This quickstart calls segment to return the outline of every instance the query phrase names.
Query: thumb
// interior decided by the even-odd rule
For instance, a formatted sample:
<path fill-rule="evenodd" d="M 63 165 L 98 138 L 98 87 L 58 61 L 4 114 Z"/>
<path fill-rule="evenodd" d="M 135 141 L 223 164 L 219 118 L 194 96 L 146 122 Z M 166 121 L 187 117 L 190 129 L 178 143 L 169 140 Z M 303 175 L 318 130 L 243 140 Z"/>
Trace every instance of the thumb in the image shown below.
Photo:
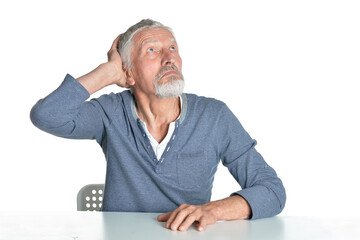
<path fill-rule="evenodd" d="M 198 228 L 197 226 L 197 230 L 201 232 L 205 230 L 206 224 L 204 220 L 200 220 L 199 223 Z"/>
<path fill-rule="evenodd" d="M 157 220 L 161 222 L 164 222 L 168 220 L 172 212 L 170 212 L 162 214 L 157 217 Z"/>

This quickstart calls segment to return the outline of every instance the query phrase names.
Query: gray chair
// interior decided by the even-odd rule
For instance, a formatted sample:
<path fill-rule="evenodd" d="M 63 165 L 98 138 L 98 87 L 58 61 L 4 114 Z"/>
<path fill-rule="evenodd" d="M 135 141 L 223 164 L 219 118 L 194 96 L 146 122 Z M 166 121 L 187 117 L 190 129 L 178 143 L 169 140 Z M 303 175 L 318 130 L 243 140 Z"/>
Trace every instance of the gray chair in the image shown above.
<path fill-rule="evenodd" d="M 100 211 L 102 206 L 103 195 L 104 189 L 104 184 L 90 184 L 81 188 L 78 193 L 77 198 L 77 210 L 80 211 Z"/>

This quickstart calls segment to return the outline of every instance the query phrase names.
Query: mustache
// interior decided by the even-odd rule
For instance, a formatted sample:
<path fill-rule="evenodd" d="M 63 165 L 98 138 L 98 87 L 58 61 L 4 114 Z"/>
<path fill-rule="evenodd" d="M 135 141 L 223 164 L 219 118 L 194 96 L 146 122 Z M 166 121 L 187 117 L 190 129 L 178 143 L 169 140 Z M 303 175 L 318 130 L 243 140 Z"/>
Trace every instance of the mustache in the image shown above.
<path fill-rule="evenodd" d="M 182 77 L 180 78 L 184 78 L 181 76 L 183 76 L 181 72 L 175 65 L 170 65 L 172 66 L 165 66 L 162 68 L 161 68 L 159 72 L 155 77 L 156 81 L 158 79 L 168 71 L 174 70 Z"/>

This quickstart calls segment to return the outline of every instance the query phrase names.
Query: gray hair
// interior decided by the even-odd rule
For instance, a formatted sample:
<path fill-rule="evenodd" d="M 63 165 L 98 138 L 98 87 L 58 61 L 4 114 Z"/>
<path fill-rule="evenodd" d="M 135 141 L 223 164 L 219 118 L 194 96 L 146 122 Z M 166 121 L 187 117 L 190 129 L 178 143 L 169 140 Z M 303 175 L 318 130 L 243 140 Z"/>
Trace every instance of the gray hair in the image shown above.
<path fill-rule="evenodd" d="M 144 19 L 129 28 L 126 32 L 122 34 L 119 40 L 118 47 L 118 51 L 121 57 L 123 65 L 125 69 L 131 69 L 132 65 L 131 53 L 133 45 L 133 44 L 132 40 L 134 35 L 138 32 L 144 29 L 158 28 L 162 28 L 167 30 L 170 31 L 174 36 L 174 34 L 171 28 L 163 25 L 162 23 L 149 19 Z"/>

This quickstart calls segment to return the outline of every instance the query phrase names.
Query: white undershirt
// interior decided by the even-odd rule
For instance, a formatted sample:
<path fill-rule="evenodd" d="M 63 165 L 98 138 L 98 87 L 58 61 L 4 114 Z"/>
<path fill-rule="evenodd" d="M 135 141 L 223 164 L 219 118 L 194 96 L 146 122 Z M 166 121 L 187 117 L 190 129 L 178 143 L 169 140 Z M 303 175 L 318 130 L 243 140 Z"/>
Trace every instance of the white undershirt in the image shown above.
<path fill-rule="evenodd" d="M 147 128 L 146 123 L 142 121 L 138 116 L 138 118 L 149 140 L 155 154 L 158 160 L 159 160 L 165 150 L 166 147 L 171 138 L 172 135 L 175 129 L 175 121 L 178 120 L 180 118 L 182 106 L 182 98 L 180 95 L 180 113 L 178 118 L 173 122 L 172 121 L 169 125 L 169 128 L 166 137 L 160 142 L 162 143 L 158 143 L 155 139 L 150 133 Z M 138 115 L 137 112 L 135 113 Z"/>

